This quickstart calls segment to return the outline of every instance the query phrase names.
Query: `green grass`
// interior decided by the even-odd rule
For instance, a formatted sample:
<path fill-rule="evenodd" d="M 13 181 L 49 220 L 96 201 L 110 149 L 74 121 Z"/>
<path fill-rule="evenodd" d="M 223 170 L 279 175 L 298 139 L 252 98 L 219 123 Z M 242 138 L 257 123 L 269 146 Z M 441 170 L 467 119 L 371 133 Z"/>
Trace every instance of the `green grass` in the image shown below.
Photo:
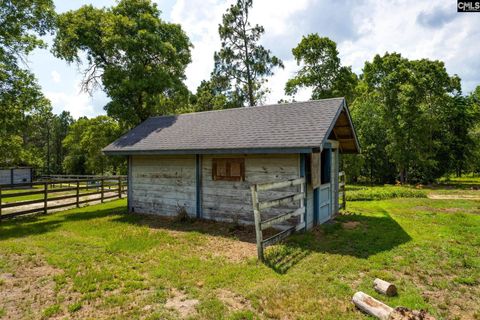
<path fill-rule="evenodd" d="M 347 185 L 347 191 L 346 193 L 347 201 L 358 201 L 379 200 L 383 200 L 397 198 L 427 198 L 427 191 L 410 186 L 395 186 L 391 185 L 373 186 Z"/>
<path fill-rule="evenodd" d="M 292 236 L 286 243 L 267 249 L 267 264 L 259 264 L 255 258 L 255 245 L 244 241 L 252 238 L 252 230 L 238 230 L 224 224 L 195 221 L 182 223 L 151 217 L 126 214 L 124 199 L 49 215 L 2 222 L 0 226 L 0 273 L 19 273 L 26 277 L 25 284 L 17 283 L 16 288 L 29 287 L 12 306 L 0 300 L 0 311 L 7 315 L 15 309 L 25 320 L 43 317 L 114 319 L 179 319 L 179 313 L 164 306 L 175 290 L 183 292 L 187 298 L 199 300 L 191 319 L 279 319 L 287 316 L 293 319 L 366 319 L 351 303 L 351 297 L 359 289 L 393 306 L 400 305 L 416 309 L 425 309 L 440 319 L 478 319 L 480 315 L 480 202 L 469 200 L 433 200 L 425 198 L 396 198 L 382 201 L 354 201 L 348 203 L 348 211 L 333 221 L 310 232 Z M 372 281 L 377 277 L 394 282 L 399 290 L 399 296 L 390 298 L 373 292 Z M 34 296 L 42 297 L 41 306 L 35 304 Z M 7 278 L 1 288 L 11 288 Z"/>

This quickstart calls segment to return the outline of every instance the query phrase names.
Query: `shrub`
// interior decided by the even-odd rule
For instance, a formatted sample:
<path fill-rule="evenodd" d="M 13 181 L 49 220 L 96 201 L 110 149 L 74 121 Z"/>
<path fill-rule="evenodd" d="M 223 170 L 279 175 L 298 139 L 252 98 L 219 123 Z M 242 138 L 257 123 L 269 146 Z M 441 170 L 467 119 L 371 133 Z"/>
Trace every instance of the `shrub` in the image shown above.
<path fill-rule="evenodd" d="M 356 188 L 359 186 L 355 186 L 355 188 L 348 188 L 346 195 L 347 201 L 361 201 L 378 200 L 382 200 L 396 198 L 426 198 L 427 196 L 426 191 L 407 186 L 394 186 L 386 185 L 384 186 L 375 186 L 369 187 L 365 186 L 361 188 Z"/>

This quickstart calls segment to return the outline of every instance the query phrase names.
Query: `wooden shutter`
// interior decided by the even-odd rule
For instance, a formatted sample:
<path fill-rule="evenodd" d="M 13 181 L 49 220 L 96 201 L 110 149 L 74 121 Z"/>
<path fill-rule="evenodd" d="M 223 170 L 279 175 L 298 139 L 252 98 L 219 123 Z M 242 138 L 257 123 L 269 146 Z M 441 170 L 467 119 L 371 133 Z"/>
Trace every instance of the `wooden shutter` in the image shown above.
<path fill-rule="evenodd" d="M 243 158 L 213 158 L 212 161 L 212 180 L 237 181 L 245 181 L 245 167 Z"/>

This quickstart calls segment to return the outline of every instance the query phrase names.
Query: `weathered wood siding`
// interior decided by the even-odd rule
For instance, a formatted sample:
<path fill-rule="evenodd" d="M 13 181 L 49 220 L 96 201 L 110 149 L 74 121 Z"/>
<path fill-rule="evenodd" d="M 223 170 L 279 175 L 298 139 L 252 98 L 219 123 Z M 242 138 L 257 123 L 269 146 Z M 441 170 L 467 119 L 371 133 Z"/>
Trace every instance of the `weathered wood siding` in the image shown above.
<path fill-rule="evenodd" d="M 135 212 L 174 216 L 177 212 L 178 208 L 183 206 L 192 218 L 196 213 L 196 191 L 195 158 L 194 154 L 184 156 L 131 156 L 131 210 Z"/>
<path fill-rule="evenodd" d="M 253 223 L 253 211 L 250 188 L 251 184 L 286 180 L 300 177 L 300 156 L 296 154 L 268 155 L 201 155 L 201 163 L 200 192 L 199 196 L 201 207 L 201 217 L 207 219 L 242 223 L 249 224 Z M 131 210 L 135 212 L 156 214 L 170 216 L 175 215 L 180 206 L 185 207 L 189 215 L 193 217 L 197 216 L 196 203 L 196 155 L 187 156 L 131 156 L 131 177 L 130 202 Z M 245 157 L 245 181 L 213 181 L 212 176 L 212 158 L 238 157 Z M 259 197 L 260 201 L 265 201 L 293 194 L 299 191 L 299 186 L 287 188 L 260 192 Z M 298 203 L 293 203 L 285 206 L 272 208 L 262 211 L 262 220 L 276 215 L 298 209 Z M 308 200 L 306 204 L 309 224 L 313 223 L 313 190 L 309 185 L 307 194 Z M 298 217 L 293 219 L 298 223 Z"/>
<path fill-rule="evenodd" d="M 261 154 L 257 155 L 222 155 L 214 156 L 206 155 L 202 156 L 202 215 L 204 218 L 222 221 L 235 221 L 248 224 L 253 223 L 253 211 L 251 197 L 250 186 L 255 183 L 261 183 L 294 179 L 300 177 L 299 158 L 299 154 L 288 154 L 276 155 Z M 245 157 L 245 181 L 240 182 L 224 181 L 212 181 L 212 159 L 216 157 Z M 263 192 L 259 192 L 259 200 L 262 201 L 289 195 L 298 191 L 298 187 L 287 188 Z M 289 211 L 298 207 L 298 203 L 288 206 L 268 209 L 262 212 L 262 220 L 266 219 L 277 214 Z"/>

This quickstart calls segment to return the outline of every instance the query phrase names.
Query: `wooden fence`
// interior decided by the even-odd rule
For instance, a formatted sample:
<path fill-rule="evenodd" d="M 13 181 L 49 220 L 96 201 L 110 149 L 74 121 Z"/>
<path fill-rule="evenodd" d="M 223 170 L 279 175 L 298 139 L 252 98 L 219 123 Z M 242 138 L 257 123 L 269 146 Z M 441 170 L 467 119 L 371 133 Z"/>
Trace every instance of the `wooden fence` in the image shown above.
<path fill-rule="evenodd" d="M 74 179 L 70 180 L 64 179 L 60 181 L 56 180 L 19 184 L 17 184 L 14 189 L 10 186 L 0 185 L 0 220 L 28 214 L 40 213 L 47 214 L 49 210 L 56 210 L 61 208 L 74 206 L 78 207 L 82 204 L 98 201 L 103 202 L 109 199 L 117 198 L 121 199 L 127 191 L 127 178 L 124 176 L 100 177 L 88 179 Z M 3 202 L 13 198 L 34 196 L 39 195 L 38 199 L 9 202 Z M 8 192 L 8 190 L 15 190 L 15 192 Z M 19 188 L 25 188 L 26 192 Z M 70 199 L 74 201 L 63 201 Z M 100 197 L 91 197 L 98 195 Z"/>
<path fill-rule="evenodd" d="M 258 258 L 259 260 L 264 261 L 264 250 L 266 247 L 274 244 L 289 236 L 294 232 L 305 228 L 306 224 L 304 219 L 306 195 L 305 192 L 305 185 L 306 179 L 303 178 L 271 183 L 257 184 L 251 185 L 252 200 L 256 233 L 257 250 Z M 287 196 L 267 201 L 260 202 L 258 195 L 259 191 L 264 191 L 289 187 L 300 185 L 300 192 Z M 282 214 L 263 221 L 261 219 L 261 210 L 289 203 L 299 201 L 299 208 L 294 211 Z M 300 223 L 294 226 L 288 228 L 264 240 L 263 239 L 263 230 L 282 223 L 295 216 L 300 216 Z"/>

